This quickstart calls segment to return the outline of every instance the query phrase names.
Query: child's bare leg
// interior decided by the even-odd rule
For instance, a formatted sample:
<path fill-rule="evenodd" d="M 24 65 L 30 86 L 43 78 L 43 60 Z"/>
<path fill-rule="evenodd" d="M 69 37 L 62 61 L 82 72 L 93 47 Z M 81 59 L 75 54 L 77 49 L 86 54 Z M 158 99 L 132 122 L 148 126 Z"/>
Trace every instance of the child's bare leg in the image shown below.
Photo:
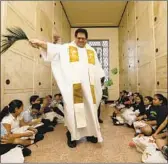
<path fill-rule="evenodd" d="M 25 140 L 18 138 L 17 137 L 14 141 L 14 144 L 20 144 L 26 146 L 27 146 L 32 144 L 32 140 Z"/>
<path fill-rule="evenodd" d="M 162 147 L 167 145 L 168 143 L 167 138 L 163 139 L 156 139 L 156 144 L 161 151 Z"/>

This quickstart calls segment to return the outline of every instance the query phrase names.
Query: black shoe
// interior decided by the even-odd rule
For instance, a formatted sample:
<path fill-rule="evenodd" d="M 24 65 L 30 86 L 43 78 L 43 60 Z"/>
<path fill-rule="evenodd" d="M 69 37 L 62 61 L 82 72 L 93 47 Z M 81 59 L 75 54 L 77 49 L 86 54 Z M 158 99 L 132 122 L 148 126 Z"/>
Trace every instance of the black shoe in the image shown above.
<path fill-rule="evenodd" d="M 75 140 L 73 141 L 71 141 L 71 135 L 69 131 L 67 133 L 66 131 L 67 141 L 67 145 L 71 148 L 75 148 L 77 144 Z"/>
<path fill-rule="evenodd" d="M 120 123 L 114 116 L 112 119 L 114 125 L 117 126 L 123 126 L 124 124 L 125 123 Z"/>
<path fill-rule="evenodd" d="M 37 128 L 39 134 L 45 134 L 47 132 L 45 128 L 44 127 L 42 128 Z"/>
<path fill-rule="evenodd" d="M 50 125 L 51 126 L 46 127 L 46 132 L 49 132 L 54 131 L 54 127 Z"/>
<path fill-rule="evenodd" d="M 44 139 L 44 135 L 42 134 L 38 134 L 38 132 L 35 136 L 34 143 L 38 143 L 37 142 Z"/>
<path fill-rule="evenodd" d="M 76 141 L 69 141 L 68 139 L 67 144 L 70 148 L 75 148 L 77 144 L 76 145 Z"/>
<path fill-rule="evenodd" d="M 98 139 L 96 137 L 92 136 L 91 137 L 87 137 L 87 141 L 94 143 L 97 143 L 98 141 Z"/>
<path fill-rule="evenodd" d="M 51 122 L 51 126 L 55 127 L 57 124 L 57 122 Z"/>
<path fill-rule="evenodd" d="M 24 157 L 32 155 L 31 154 L 31 150 L 29 148 L 25 147 L 22 149 L 22 152 Z"/>
<path fill-rule="evenodd" d="M 117 118 L 112 116 L 111 118 L 113 122 L 114 125 L 118 120 L 116 119 Z"/>
<path fill-rule="evenodd" d="M 102 121 L 100 118 L 98 119 L 99 123 L 103 123 L 103 119 Z"/>
<path fill-rule="evenodd" d="M 57 124 L 59 122 L 57 120 L 59 119 L 56 117 L 54 117 L 53 122 Z"/>

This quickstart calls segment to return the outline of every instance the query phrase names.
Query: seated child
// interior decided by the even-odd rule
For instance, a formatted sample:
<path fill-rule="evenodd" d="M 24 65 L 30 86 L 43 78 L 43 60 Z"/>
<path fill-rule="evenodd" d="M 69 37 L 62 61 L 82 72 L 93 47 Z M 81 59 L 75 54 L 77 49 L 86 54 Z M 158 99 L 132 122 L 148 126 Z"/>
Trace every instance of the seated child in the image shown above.
<path fill-rule="evenodd" d="M 167 100 L 163 95 L 159 94 L 155 94 L 153 100 L 153 107 L 151 108 L 155 108 L 157 114 L 156 115 L 156 120 L 148 121 L 145 122 L 147 125 L 141 128 L 141 133 L 145 135 L 152 135 L 152 133 L 154 133 L 157 128 L 161 125 L 167 116 L 168 115 L 167 104 Z"/>

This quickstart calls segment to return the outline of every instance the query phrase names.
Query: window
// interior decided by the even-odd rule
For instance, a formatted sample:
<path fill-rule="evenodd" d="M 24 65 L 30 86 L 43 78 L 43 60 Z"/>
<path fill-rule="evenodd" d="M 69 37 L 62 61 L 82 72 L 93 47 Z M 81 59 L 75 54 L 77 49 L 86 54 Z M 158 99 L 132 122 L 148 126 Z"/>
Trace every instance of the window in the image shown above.
<path fill-rule="evenodd" d="M 88 44 L 92 47 L 94 48 L 97 53 L 97 55 L 101 65 L 102 65 L 102 67 L 105 72 L 105 81 L 108 81 L 109 79 L 109 41 L 107 40 L 88 40 Z"/>

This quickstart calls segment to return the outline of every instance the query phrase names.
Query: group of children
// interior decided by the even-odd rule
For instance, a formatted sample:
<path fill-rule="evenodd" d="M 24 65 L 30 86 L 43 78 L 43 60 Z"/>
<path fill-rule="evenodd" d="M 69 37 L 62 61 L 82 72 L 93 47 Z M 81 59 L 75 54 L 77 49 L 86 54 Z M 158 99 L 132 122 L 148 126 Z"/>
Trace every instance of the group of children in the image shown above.
<path fill-rule="evenodd" d="M 8 106 L 4 107 L 4 109 L 0 112 L 1 132 L 0 154 L 3 159 L 2 163 L 7 161 L 10 162 L 8 157 L 11 152 L 11 150 L 19 146 L 21 146 L 23 156 L 28 156 L 31 154 L 31 150 L 26 147 L 37 142 L 44 139 L 44 134 L 48 132 L 54 131 L 54 127 L 59 123 L 64 123 L 64 105 L 61 94 L 55 94 L 53 100 L 51 95 L 49 95 L 41 99 L 38 95 L 34 95 L 30 97 L 30 106 L 25 110 L 24 111 L 24 106 L 22 101 L 20 100 L 14 100 L 10 102 Z"/>
<path fill-rule="evenodd" d="M 142 162 L 155 162 L 161 158 L 159 153 L 163 153 L 163 158 L 167 159 L 168 154 L 167 131 L 168 119 L 167 121 L 168 112 L 167 103 L 167 99 L 161 94 L 155 94 L 153 97 L 147 96 L 144 97 L 138 93 L 133 93 L 125 91 L 120 92 L 120 98 L 110 106 L 116 107 L 111 117 L 114 125 L 126 125 L 129 127 L 134 128 L 135 132 L 135 136 L 129 144 L 132 147 L 136 147 L 139 152 L 143 153 L 142 158 Z M 0 113 L 1 130 L 1 134 L 0 155 L 5 157 L 4 158 L 3 163 L 8 156 L 5 156 L 10 150 L 16 148 L 19 144 L 21 147 L 23 156 L 27 156 L 31 154 L 31 150 L 26 147 L 37 142 L 44 139 L 44 134 L 48 132 L 54 131 L 54 127 L 55 127 L 57 123 L 64 123 L 64 105 L 61 94 L 55 94 L 53 100 L 51 94 L 41 99 L 38 95 L 34 95 L 30 97 L 30 106 L 25 110 L 23 110 L 24 106 L 22 101 L 18 100 L 14 100 L 9 103 Z M 161 160 L 157 162 L 162 162 Z"/>
<path fill-rule="evenodd" d="M 112 121 L 114 125 L 126 125 L 129 127 L 134 128 L 135 132 L 135 136 L 129 144 L 132 147 L 136 147 L 139 152 L 143 153 L 142 157 L 142 161 L 147 163 L 150 162 L 152 163 L 157 161 L 158 162 L 165 162 L 168 156 L 168 145 L 167 138 L 168 134 L 167 130 L 168 122 L 168 115 L 167 98 L 166 98 L 161 94 L 155 94 L 153 97 L 147 96 L 144 97 L 138 93 L 133 93 L 122 90 L 124 91 L 120 92 L 120 96 L 118 100 L 112 104 L 111 104 L 115 109 L 111 117 Z"/>

